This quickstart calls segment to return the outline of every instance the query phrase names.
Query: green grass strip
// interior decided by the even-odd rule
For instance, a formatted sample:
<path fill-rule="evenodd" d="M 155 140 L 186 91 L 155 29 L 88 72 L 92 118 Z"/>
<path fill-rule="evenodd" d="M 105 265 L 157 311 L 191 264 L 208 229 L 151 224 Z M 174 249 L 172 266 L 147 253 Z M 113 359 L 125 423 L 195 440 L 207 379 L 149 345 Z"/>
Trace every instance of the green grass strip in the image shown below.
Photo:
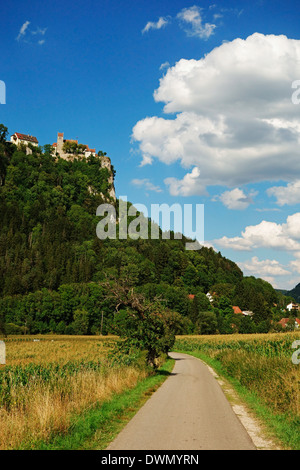
<path fill-rule="evenodd" d="M 98 407 L 89 410 L 78 416 L 73 416 L 73 422 L 67 434 L 55 436 L 47 442 L 37 442 L 21 446 L 21 449 L 50 450 L 105 450 L 109 444 L 119 433 L 142 406 L 157 389 L 169 376 L 174 366 L 174 360 L 168 359 L 160 369 L 154 374 L 140 381 L 135 388 L 126 391 L 121 394 L 116 394 L 109 400 L 104 402 Z"/>
<path fill-rule="evenodd" d="M 279 414 L 275 413 L 267 406 L 263 402 L 255 393 L 250 391 L 245 387 L 236 379 L 229 375 L 224 368 L 219 360 L 213 359 L 206 355 L 198 351 L 194 351 L 176 350 L 176 352 L 188 354 L 200 359 L 214 369 L 217 374 L 225 379 L 230 383 L 241 399 L 249 408 L 260 419 L 264 426 L 269 437 L 274 439 L 281 448 L 287 450 L 300 450 L 300 423 L 298 417 L 293 417 L 287 414 Z"/>

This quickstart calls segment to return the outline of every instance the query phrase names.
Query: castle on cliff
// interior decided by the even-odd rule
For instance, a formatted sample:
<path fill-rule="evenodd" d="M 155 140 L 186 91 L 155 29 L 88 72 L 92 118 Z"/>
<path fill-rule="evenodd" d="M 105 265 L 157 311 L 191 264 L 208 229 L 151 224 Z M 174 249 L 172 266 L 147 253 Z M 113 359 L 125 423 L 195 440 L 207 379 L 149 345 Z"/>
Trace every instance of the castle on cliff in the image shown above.
<path fill-rule="evenodd" d="M 72 160 L 77 157 L 83 157 L 87 158 L 90 156 L 96 156 L 96 149 L 91 149 L 87 144 L 79 144 L 77 140 L 68 140 L 64 139 L 64 133 L 57 133 L 57 142 L 52 144 L 53 154 L 67 160 Z M 27 154 L 32 154 L 32 146 L 37 147 L 39 143 L 36 137 L 29 135 L 15 132 L 11 137 L 10 142 L 19 147 L 24 146 Z M 108 181 L 109 185 L 108 195 L 116 202 L 116 198 L 114 184 L 114 173 L 112 167 L 110 158 L 105 153 L 99 152 L 98 158 L 100 158 L 101 168 L 106 168 L 109 173 Z"/>
<path fill-rule="evenodd" d="M 75 157 L 83 157 L 87 158 L 92 155 L 92 156 L 96 156 L 96 149 L 90 149 L 88 145 L 84 144 L 79 144 L 77 140 L 70 140 L 64 139 L 64 133 L 59 132 L 57 135 L 57 142 L 53 143 L 52 146 L 55 155 L 59 156 L 64 159 L 71 160 Z M 115 190 L 114 185 L 114 176 L 111 164 L 110 158 L 105 154 L 101 154 L 99 157 L 101 164 L 101 168 L 106 168 L 109 172 L 109 179 L 108 177 L 109 188 L 108 192 L 110 197 L 114 200 L 116 200 Z"/>
<path fill-rule="evenodd" d="M 67 160 L 71 159 L 75 156 L 83 156 L 87 157 L 91 155 L 96 156 L 96 149 L 90 149 L 88 145 L 84 144 L 79 144 L 77 140 L 68 140 L 64 139 L 64 133 L 57 133 L 57 142 L 53 143 L 52 146 L 54 150 L 55 154 L 59 155 L 62 158 Z"/>

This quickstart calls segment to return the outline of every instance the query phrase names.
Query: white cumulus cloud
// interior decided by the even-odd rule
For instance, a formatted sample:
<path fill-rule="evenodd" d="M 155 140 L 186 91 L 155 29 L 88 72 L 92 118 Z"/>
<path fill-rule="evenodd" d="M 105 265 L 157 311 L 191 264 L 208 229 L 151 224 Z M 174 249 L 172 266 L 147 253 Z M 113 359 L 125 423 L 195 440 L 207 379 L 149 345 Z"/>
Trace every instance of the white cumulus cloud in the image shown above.
<path fill-rule="evenodd" d="M 178 180 L 177 178 L 171 177 L 165 179 L 164 182 L 169 187 L 169 191 L 172 196 L 178 196 L 205 195 L 206 193 L 205 187 L 200 186 L 199 183 L 200 172 L 198 167 L 194 167 L 190 173 L 186 174 L 182 180 Z"/>
<path fill-rule="evenodd" d="M 245 184 L 264 181 L 282 181 L 291 182 L 300 177 L 300 162 L 298 151 L 300 140 L 300 119 L 299 108 L 291 102 L 292 89 L 291 85 L 295 78 L 300 76 L 300 40 L 290 39 L 283 35 L 278 36 L 255 33 L 244 40 L 239 38 L 221 45 L 199 60 L 190 60 L 182 59 L 167 70 L 154 93 L 154 101 L 164 103 L 164 112 L 170 114 L 170 118 L 151 116 L 140 121 L 133 127 L 132 138 L 138 143 L 142 156 L 142 164 L 151 164 L 155 158 L 168 165 L 178 161 L 189 172 L 196 166 L 201 172 L 194 182 L 194 194 L 200 194 L 205 186 L 218 185 L 235 188 Z"/>
<path fill-rule="evenodd" d="M 277 250 L 281 250 L 295 253 L 300 252 L 300 212 L 287 217 L 286 223 L 280 224 L 264 220 L 257 225 L 247 226 L 240 236 L 230 238 L 225 236 L 213 242 L 223 248 L 229 248 L 241 251 L 250 251 L 259 248 L 269 248 Z"/>
<path fill-rule="evenodd" d="M 300 180 L 287 184 L 287 186 L 275 186 L 266 190 L 269 197 L 274 196 L 276 199 L 276 203 L 280 206 L 298 204 L 300 201 Z"/>
<path fill-rule="evenodd" d="M 252 192 L 247 196 L 244 191 L 236 187 L 234 190 L 228 191 L 223 192 L 220 196 L 216 196 L 213 200 L 220 200 L 228 209 L 241 210 L 247 209 L 249 205 L 253 203 L 253 197 L 258 193 Z"/>
<path fill-rule="evenodd" d="M 276 260 L 272 260 L 268 259 L 264 260 L 259 260 L 257 256 L 253 256 L 250 260 L 243 262 L 239 262 L 237 263 L 244 273 L 248 275 L 253 275 L 264 278 L 267 276 L 277 276 L 288 275 L 291 273 Z"/>
<path fill-rule="evenodd" d="M 295 255 L 295 259 L 291 261 L 290 260 L 289 266 L 293 271 L 299 274 L 300 274 L 300 252 L 296 252 Z"/>

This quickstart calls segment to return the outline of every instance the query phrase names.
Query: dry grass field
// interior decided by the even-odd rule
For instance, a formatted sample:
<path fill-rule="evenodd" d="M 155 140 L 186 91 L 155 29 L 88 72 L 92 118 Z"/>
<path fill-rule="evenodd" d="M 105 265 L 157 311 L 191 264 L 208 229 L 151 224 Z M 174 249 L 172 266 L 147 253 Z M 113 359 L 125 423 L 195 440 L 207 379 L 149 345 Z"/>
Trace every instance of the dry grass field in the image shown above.
<path fill-rule="evenodd" d="M 39 337 L 34 337 L 16 337 L 5 339 L 6 347 L 6 365 L 0 366 L 0 449 L 16 449 L 39 440 L 46 440 L 55 434 L 67 432 L 73 416 L 99 404 L 108 399 L 114 394 L 135 386 L 138 380 L 146 376 L 146 372 L 133 364 L 124 366 L 121 361 L 114 361 L 108 356 L 115 339 L 106 337 L 54 337 L 49 336 Z"/>
<path fill-rule="evenodd" d="M 85 360 L 92 361 L 106 358 L 112 343 L 116 338 L 112 336 L 63 336 L 51 335 L 39 336 L 36 335 L 32 336 L 10 336 L 6 338 L 0 337 L 0 339 L 4 340 L 6 345 L 6 366 L 23 366 L 30 363 L 39 364 L 45 364 L 51 362 L 56 362 L 63 365 L 69 361 L 79 360 Z"/>

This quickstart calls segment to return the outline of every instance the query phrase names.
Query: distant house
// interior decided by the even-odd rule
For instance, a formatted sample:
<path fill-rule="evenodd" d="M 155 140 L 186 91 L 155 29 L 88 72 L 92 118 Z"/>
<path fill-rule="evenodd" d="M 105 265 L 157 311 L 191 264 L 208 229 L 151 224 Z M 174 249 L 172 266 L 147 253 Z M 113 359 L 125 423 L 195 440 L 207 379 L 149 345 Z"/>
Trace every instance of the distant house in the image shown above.
<path fill-rule="evenodd" d="M 29 135 L 19 133 L 15 132 L 11 137 L 10 141 L 16 145 L 24 144 L 27 146 L 30 144 L 34 146 L 38 146 L 38 141 L 36 137 Z"/>
<path fill-rule="evenodd" d="M 248 310 L 244 311 L 242 311 L 242 314 L 245 316 L 250 316 L 250 317 L 254 315 L 254 313 L 252 311 Z"/>
<path fill-rule="evenodd" d="M 84 151 L 85 157 L 89 157 L 91 155 L 95 156 L 96 154 L 96 149 L 90 149 L 87 147 Z"/>
<path fill-rule="evenodd" d="M 291 302 L 291 303 L 287 305 L 286 309 L 289 311 L 293 310 L 297 310 L 298 312 L 299 308 L 299 305 L 295 303 Z"/>
<path fill-rule="evenodd" d="M 286 328 L 287 324 L 289 323 L 291 319 L 289 318 L 282 318 L 278 323 L 284 328 Z M 300 326 L 300 320 L 299 318 L 295 318 L 295 328 L 297 328 L 297 330 Z"/>
<path fill-rule="evenodd" d="M 232 307 L 233 309 L 233 313 L 236 314 L 242 314 L 244 316 L 251 316 L 249 317 L 253 316 L 254 313 L 253 312 L 249 310 L 246 310 L 242 311 L 238 306 L 234 306 Z"/>
<path fill-rule="evenodd" d="M 196 295 L 190 294 L 188 295 L 189 299 L 193 300 L 195 296 Z"/>
<path fill-rule="evenodd" d="M 208 292 L 206 295 L 206 296 L 210 302 L 211 304 L 213 301 L 214 300 L 212 295 Z"/>
<path fill-rule="evenodd" d="M 239 307 L 237 306 L 232 306 L 233 312 L 235 314 L 241 314 L 243 313 Z"/>
<path fill-rule="evenodd" d="M 19 133 L 15 132 L 11 137 L 10 142 L 18 146 L 21 144 L 25 145 L 26 149 L 26 154 L 32 154 L 32 150 L 29 146 L 29 144 L 33 146 L 38 147 L 38 141 L 36 137 L 29 135 Z"/>

